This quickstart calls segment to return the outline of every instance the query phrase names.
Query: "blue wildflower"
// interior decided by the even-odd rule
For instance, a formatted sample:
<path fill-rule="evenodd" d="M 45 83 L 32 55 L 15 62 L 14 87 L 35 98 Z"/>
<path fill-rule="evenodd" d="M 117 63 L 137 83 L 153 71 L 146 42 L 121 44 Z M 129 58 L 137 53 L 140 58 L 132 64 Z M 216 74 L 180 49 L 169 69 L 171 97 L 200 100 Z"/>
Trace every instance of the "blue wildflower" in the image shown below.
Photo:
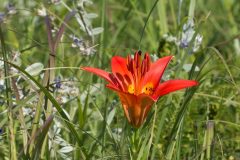
<path fill-rule="evenodd" d="M 55 88 L 57 89 L 61 88 L 61 78 L 59 76 L 55 78 Z"/>

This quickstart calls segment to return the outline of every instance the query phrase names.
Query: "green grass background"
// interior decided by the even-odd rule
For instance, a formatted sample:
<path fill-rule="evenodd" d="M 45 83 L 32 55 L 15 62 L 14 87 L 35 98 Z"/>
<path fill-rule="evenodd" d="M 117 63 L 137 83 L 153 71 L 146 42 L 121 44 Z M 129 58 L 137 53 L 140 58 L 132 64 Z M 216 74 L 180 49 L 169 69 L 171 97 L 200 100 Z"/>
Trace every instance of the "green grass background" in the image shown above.
<path fill-rule="evenodd" d="M 0 78 L 4 83 L 0 92 L 0 159 L 124 159 L 143 160 L 152 159 L 195 160 L 240 159 L 240 117 L 239 113 L 240 101 L 240 41 L 240 20 L 239 16 L 240 6 L 239 0 L 151 0 L 147 1 L 139 0 L 63 0 L 59 2 L 34 0 L 35 1 L 23 0 L 14 1 L 1 0 L 0 5 L 0 10 L 4 15 L 1 21 L 1 49 L 0 54 L 2 65 L 0 69 Z M 110 63 L 111 57 L 115 55 L 126 56 L 133 53 L 139 49 L 154 56 L 161 57 L 168 55 L 174 55 L 174 60 L 169 65 L 165 75 L 171 79 L 195 79 L 201 83 L 198 87 L 172 93 L 161 98 L 152 108 L 144 125 L 138 129 L 132 128 L 126 121 L 119 99 L 115 93 L 104 87 L 106 83 L 100 78 L 80 70 L 81 66 L 91 66 L 111 71 Z M 192 47 L 192 42 L 184 49 L 164 38 L 166 34 L 171 35 L 179 39 L 182 33 L 182 28 L 189 18 L 193 18 L 195 31 L 203 36 L 203 41 L 198 52 L 188 54 Z M 44 70 L 38 72 L 38 68 L 34 69 L 38 74 L 34 76 L 25 72 L 25 68 L 37 62 L 43 63 Z M 82 40 L 83 50 L 72 46 L 73 41 L 72 34 Z M 54 89 L 56 77 L 61 77 L 62 87 L 67 86 L 62 92 Z M 12 15 L 6 8 L 9 2 L 14 5 L 16 13 Z M 192 64 L 189 72 L 183 69 L 184 64 Z M 48 19 L 38 14 L 45 8 Z M 92 35 L 100 30 L 105 29 L 100 34 Z M 85 55 L 89 51 L 96 51 L 91 55 Z M 16 63 L 14 56 L 21 61 L 21 63 Z M 30 113 L 24 114 L 25 109 L 30 109 Z M 75 16 L 70 15 L 72 10 L 76 11 Z M 53 35 L 53 40 L 48 36 Z M 199 71 L 194 70 L 199 67 Z"/>

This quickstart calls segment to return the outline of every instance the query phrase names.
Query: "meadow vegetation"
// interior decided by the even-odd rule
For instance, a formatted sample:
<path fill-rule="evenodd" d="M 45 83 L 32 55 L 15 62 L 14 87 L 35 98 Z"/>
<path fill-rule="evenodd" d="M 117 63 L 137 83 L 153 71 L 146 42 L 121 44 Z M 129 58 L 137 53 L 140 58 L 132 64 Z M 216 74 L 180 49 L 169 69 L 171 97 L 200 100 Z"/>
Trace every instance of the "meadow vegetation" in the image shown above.
<path fill-rule="evenodd" d="M 0 5 L 0 159 L 64 159 L 68 160 L 75 159 L 91 160 L 95 159 L 172 160 L 240 160 L 240 19 L 239 15 L 240 5 L 238 0 L 114 0 L 1 0 Z M 153 62 L 164 56 L 174 56 L 163 75 L 162 81 L 173 79 L 184 79 L 195 80 L 199 82 L 198 86 L 175 92 L 162 97 L 153 105 L 144 123 L 138 128 L 132 127 L 125 117 L 121 102 L 117 94 L 105 87 L 106 82 L 97 76 L 83 71 L 80 67 L 89 66 L 111 71 L 111 58 L 116 55 L 125 57 L 129 54 L 133 54 L 137 51 L 148 52 Z"/>

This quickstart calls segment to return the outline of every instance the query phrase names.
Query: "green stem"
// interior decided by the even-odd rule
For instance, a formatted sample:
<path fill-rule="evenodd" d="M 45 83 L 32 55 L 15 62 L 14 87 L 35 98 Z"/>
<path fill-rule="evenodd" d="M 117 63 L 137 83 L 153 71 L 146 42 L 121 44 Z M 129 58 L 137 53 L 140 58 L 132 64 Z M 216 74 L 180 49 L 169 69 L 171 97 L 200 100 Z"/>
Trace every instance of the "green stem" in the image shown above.
<path fill-rule="evenodd" d="M 134 128 L 133 140 L 132 144 L 133 142 L 132 146 L 133 144 L 132 150 L 133 148 L 132 153 L 132 160 L 136 160 L 138 157 L 138 148 L 139 136 L 138 129 L 136 129 Z"/>
<path fill-rule="evenodd" d="M 191 0 L 190 3 L 189 11 L 188 15 L 190 19 L 193 19 L 194 17 L 194 13 L 196 2 L 196 0 Z"/>
<path fill-rule="evenodd" d="M 179 52 L 183 54 L 183 57 L 184 58 L 181 58 L 182 55 L 181 54 L 177 55 L 180 56 L 176 59 L 182 59 L 180 62 L 180 65 L 179 63 L 176 71 L 176 74 L 174 75 L 178 76 L 183 68 L 183 66 L 186 60 L 189 55 L 187 52 L 186 53 L 184 49 L 182 52 Z"/>
<path fill-rule="evenodd" d="M 103 33 L 100 35 L 100 45 L 101 43 L 100 47 L 99 52 L 100 50 L 99 58 L 100 60 L 98 65 L 100 66 L 104 63 L 103 60 L 105 60 L 101 58 L 103 58 L 104 48 L 105 46 L 106 48 L 105 43 L 105 32 L 107 29 L 105 27 L 105 16 L 106 4 L 105 0 L 103 0 L 101 6 L 102 4 L 101 15 L 101 27 L 105 28 L 104 29 Z"/>

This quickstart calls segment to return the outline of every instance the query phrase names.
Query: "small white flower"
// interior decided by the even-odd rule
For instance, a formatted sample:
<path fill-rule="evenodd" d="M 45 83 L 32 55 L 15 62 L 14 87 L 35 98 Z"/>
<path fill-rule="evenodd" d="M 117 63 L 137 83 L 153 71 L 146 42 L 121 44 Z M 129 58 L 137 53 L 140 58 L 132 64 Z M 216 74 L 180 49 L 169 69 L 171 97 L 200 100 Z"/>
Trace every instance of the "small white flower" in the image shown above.
<path fill-rule="evenodd" d="M 154 62 L 160 58 L 155 54 L 151 54 L 150 56 L 151 58 Z"/>
<path fill-rule="evenodd" d="M 23 107 L 22 109 L 23 111 L 23 115 L 26 116 L 31 115 L 33 112 L 34 111 L 30 108 Z"/>
<path fill-rule="evenodd" d="M 6 9 L 9 15 L 10 14 L 16 14 L 17 12 L 15 7 L 12 3 L 8 3 L 6 7 Z"/>
<path fill-rule="evenodd" d="M 194 23 L 192 19 L 189 19 L 187 23 L 183 25 L 183 28 L 180 41 L 176 44 L 178 45 L 182 48 L 188 48 L 191 41 L 193 41 L 193 47 L 191 52 L 196 52 L 199 48 L 202 42 L 203 36 L 199 34 L 196 35 L 196 31 L 195 33 L 194 27 Z M 197 36 L 193 39 L 195 35 Z"/>
<path fill-rule="evenodd" d="M 183 32 L 185 32 L 189 30 L 189 29 L 193 29 L 194 25 L 194 21 L 191 19 L 190 19 L 187 21 L 188 22 L 183 25 Z"/>
<path fill-rule="evenodd" d="M 172 42 L 176 43 L 177 41 L 177 37 L 171 36 L 173 35 L 164 34 L 163 37 L 167 42 Z"/>
<path fill-rule="evenodd" d="M 75 36 L 76 35 L 72 35 L 70 36 L 73 40 L 72 47 L 74 48 L 78 47 L 82 47 L 83 43 L 83 40 L 82 39 Z"/>
<path fill-rule="evenodd" d="M 189 19 L 187 23 L 183 25 L 183 30 L 181 35 L 180 46 L 180 47 L 185 48 L 186 48 L 190 45 L 189 44 L 191 41 L 195 33 L 194 28 L 194 24 L 193 20 Z"/>
<path fill-rule="evenodd" d="M 196 52 L 199 48 L 202 42 L 203 38 L 203 36 L 202 36 L 199 34 L 198 34 L 195 39 L 194 43 L 193 52 Z"/>
<path fill-rule="evenodd" d="M 41 8 L 37 10 L 37 14 L 42 17 L 45 17 L 47 14 L 46 8 L 42 6 Z"/>

